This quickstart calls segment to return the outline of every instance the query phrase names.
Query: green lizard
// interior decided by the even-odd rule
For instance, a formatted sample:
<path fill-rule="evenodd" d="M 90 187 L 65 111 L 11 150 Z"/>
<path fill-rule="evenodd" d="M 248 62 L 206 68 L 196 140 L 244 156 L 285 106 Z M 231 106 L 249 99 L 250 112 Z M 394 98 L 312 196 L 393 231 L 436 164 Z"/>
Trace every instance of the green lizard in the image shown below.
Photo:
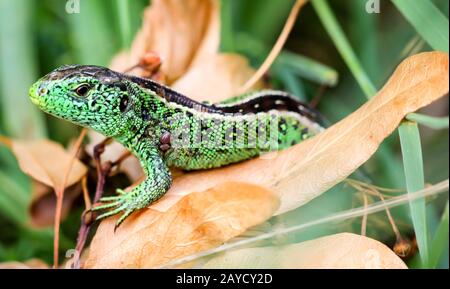
<path fill-rule="evenodd" d="M 223 103 L 209 104 L 194 101 L 154 81 L 116 72 L 103 67 L 74 65 L 60 67 L 42 78 L 32 85 L 29 92 L 32 102 L 44 111 L 55 116 L 95 130 L 120 142 L 138 158 L 147 177 L 144 181 L 128 193 L 118 189 L 118 195 L 101 199 L 102 205 L 96 207 L 92 210 L 108 210 L 96 218 L 100 219 L 123 212 L 115 227 L 120 225 L 133 211 L 144 208 L 164 195 L 171 185 L 172 181 L 169 167 L 176 167 L 186 170 L 192 170 L 213 168 L 249 159 L 269 151 L 284 149 L 318 133 L 322 130 L 319 114 L 283 92 L 275 91 L 262 91 L 234 98 Z"/>

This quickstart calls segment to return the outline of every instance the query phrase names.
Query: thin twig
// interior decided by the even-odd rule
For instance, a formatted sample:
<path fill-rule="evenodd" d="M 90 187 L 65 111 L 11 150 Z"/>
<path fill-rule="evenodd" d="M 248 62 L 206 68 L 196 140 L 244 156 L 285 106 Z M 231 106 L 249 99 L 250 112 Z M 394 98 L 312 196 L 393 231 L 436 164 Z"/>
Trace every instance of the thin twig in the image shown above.
<path fill-rule="evenodd" d="M 132 153 L 126 153 L 119 157 L 120 158 L 113 162 L 108 161 L 103 164 L 101 162 L 101 156 L 105 150 L 105 146 L 112 140 L 108 138 L 103 141 L 94 147 L 94 153 L 93 157 L 96 165 L 97 173 L 97 179 L 96 190 L 93 202 L 92 203 L 94 204 L 98 203 L 104 192 L 104 186 L 106 181 L 106 177 L 110 174 L 112 168 L 119 165 Z M 95 216 L 91 210 L 91 203 L 87 189 L 87 187 L 84 183 L 83 188 L 83 192 L 85 196 L 85 200 L 86 208 L 82 215 L 80 228 L 78 233 L 76 249 L 78 253 L 73 263 L 72 268 L 77 269 L 81 268 L 81 263 L 80 265 L 79 259 L 86 243 L 87 237 L 89 233 L 91 227 L 95 220 Z"/>
<path fill-rule="evenodd" d="M 386 206 L 385 211 L 389 222 L 394 233 L 396 237 L 396 242 L 393 249 L 396 254 L 401 257 L 405 258 L 410 254 L 412 250 L 412 246 L 410 240 L 402 236 L 396 224 L 388 206 Z M 394 191 L 389 189 L 378 187 L 355 180 L 348 179 L 346 182 L 362 193 L 364 198 L 364 205 L 366 208 L 367 196 L 368 194 L 373 195 L 379 198 L 383 204 L 385 203 L 385 199 L 384 195 L 379 190 L 390 191 Z M 365 215 L 364 214 L 361 234 L 365 236 L 366 230 Z"/>
<path fill-rule="evenodd" d="M 297 0 L 294 4 L 284 26 L 282 31 L 279 36 L 275 44 L 263 63 L 255 73 L 239 90 L 239 94 L 245 93 L 247 91 L 259 81 L 260 79 L 267 71 L 273 63 L 280 52 L 286 41 L 292 29 L 301 7 L 307 2 L 304 0 Z"/>
<path fill-rule="evenodd" d="M 111 172 L 111 175 L 114 175 L 120 168 L 120 164 L 133 154 L 129 151 L 128 150 L 122 154 L 117 160 L 111 163 L 111 167 L 113 168 L 117 168 L 115 170 Z"/>
<path fill-rule="evenodd" d="M 318 90 L 317 92 L 314 96 L 309 103 L 310 106 L 314 108 L 316 108 L 320 102 L 327 88 L 327 86 L 325 85 L 321 85 Z"/>
<path fill-rule="evenodd" d="M 81 131 L 79 136 L 74 146 L 71 158 L 69 162 L 68 167 L 65 173 L 61 187 L 55 188 L 56 198 L 56 204 L 54 220 L 54 259 L 54 263 L 53 267 L 56 268 L 58 267 L 59 251 L 59 236 L 60 230 L 61 214 L 65 187 L 76 157 L 79 151 L 82 144 L 84 138 L 88 130 L 84 128 Z"/>
<path fill-rule="evenodd" d="M 362 236 L 366 236 L 367 222 L 368 214 L 365 213 L 363 216 L 362 220 L 361 229 L 361 234 Z M 368 198 L 366 194 L 364 193 L 363 192 L 364 208 L 367 209 L 368 203 Z"/>
<path fill-rule="evenodd" d="M 90 209 L 92 205 L 90 198 L 89 189 L 88 191 L 87 182 L 87 176 L 84 176 L 82 179 L 82 187 L 83 197 L 86 209 Z"/>

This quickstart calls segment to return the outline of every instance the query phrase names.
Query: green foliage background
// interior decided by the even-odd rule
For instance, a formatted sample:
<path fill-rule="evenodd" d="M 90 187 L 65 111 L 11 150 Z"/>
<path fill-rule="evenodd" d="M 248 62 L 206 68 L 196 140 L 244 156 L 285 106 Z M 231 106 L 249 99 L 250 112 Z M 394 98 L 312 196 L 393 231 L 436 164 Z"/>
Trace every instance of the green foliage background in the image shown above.
<path fill-rule="evenodd" d="M 321 99 L 318 107 L 331 123 L 338 121 L 364 103 L 373 91 L 384 83 L 398 63 L 409 54 L 436 49 L 448 51 L 448 0 L 442 0 L 381 0 L 381 14 L 368 14 L 365 10 L 366 0 L 313 0 L 302 11 L 284 49 L 270 71 L 270 82 L 274 87 L 291 92 L 304 101 L 309 101 L 321 94 Z M 127 48 L 142 22 L 142 11 L 149 1 L 141 0 L 81 0 L 81 14 L 69 14 L 65 12 L 65 0 L 0 0 L 0 134 L 22 139 L 48 138 L 66 144 L 80 132 L 78 128 L 68 123 L 47 116 L 36 110 L 28 100 L 27 93 L 29 87 L 36 79 L 60 65 L 73 63 L 107 65 L 112 56 L 121 49 Z M 16 160 L 5 147 L 0 146 L 0 261 L 40 258 L 50 263 L 52 255 L 52 229 L 34 229 L 29 225 L 28 208 L 31 190 L 29 179 L 19 170 Z M 255 68 L 262 62 L 280 33 L 294 0 L 222 0 L 221 50 L 246 54 Z M 384 143 L 378 152 L 364 167 L 356 178 L 389 188 L 407 188 L 402 159 L 408 164 L 408 156 L 402 155 L 398 133 L 394 132 Z M 416 256 L 407 261 L 411 267 L 448 267 L 448 196 L 441 196 L 423 204 L 427 216 L 428 232 L 416 232 L 418 239 L 422 237 L 433 242 L 428 250 L 432 260 L 427 265 Z M 346 209 L 361 205 L 361 199 L 346 185 L 340 184 L 303 207 L 270 221 L 274 224 L 284 226 L 302 223 Z M 448 178 L 449 168 L 448 119 L 443 129 L 433 130 L 419 125 L 423 155 L 425 183 L 434 183 Z M 340 224 L 328 224 L 282 238 L 273 242 L 295 242 L 337 232 L 347 231 L 360 232 L 360 219 Z M 369 216 L 368 235 L 392 246 L 396 239 L 383 213 Z M 61 246 L 62 257 L 67 249 L 73 248 L 82 208 L 82 201 L 63 223 Z M 393 215 L 404 236 L 413 238 L 414 230 L 409 206 L 393 209 Z M 448 116 L 448 98 L 432 106 L 424 113 L 439 116 Z M 412 136 L 406 132 L 406 141 Z"/>

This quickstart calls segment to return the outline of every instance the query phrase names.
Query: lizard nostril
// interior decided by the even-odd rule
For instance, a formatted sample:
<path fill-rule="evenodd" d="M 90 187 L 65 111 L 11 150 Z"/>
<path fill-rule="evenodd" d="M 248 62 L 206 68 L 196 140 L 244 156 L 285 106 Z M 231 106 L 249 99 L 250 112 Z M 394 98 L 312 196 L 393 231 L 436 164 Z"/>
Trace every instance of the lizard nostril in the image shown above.
<path fill-rule="evenodd" d="M 46 94 L 47 93 L 47 89 L 46 88 L 41 86 L 38 91 L 38 94 L 41 96 Z"/>

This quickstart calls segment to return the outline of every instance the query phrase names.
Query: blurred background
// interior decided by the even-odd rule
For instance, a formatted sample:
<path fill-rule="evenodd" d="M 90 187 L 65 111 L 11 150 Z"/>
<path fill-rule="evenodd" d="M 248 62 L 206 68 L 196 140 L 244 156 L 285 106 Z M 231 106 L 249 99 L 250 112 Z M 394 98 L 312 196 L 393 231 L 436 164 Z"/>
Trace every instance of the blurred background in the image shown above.
<path fill-rule="evenodd" d="M 47 138 L 68 146 L 81 131 L 78 127 L 46 115 L 34 108 L 28 98 L 28 87 L 41 76 L 63 64 L 94 64 L 107 66 L 115 53 L 129 47 L 142 22 L 142 10 L 149 4 L 149 0 L 80 0 L 82 13 L 68 14 L 65 9 L 66 1 L 56 0 L 0 0 L 0 135 L 23 140 Z M 366 0 L 321 0 L 313 5 L 308 4 L 302 9 L 285 47 L 265 78 L 273 88 L 291 92 L 300 99 L 316 106 L 331 123 L 340 120 L 364 103 L 368 97 L 355 80 L 356 76 L 342 56 L 343 51 L 335 44 L 339 25 L 361 64 L 362 69 L 377 89 L 381 87 L 401 60 L 411 54 L 435 49 L 418 31 L 396 1 L 380 0 L 380 13 L 366 13 Z M 0 145 L 0 262 L 14 260 L 21 261 L 36 258 L 51 264 L 53 245 L 51 225 L 37 225 L 32 222 L 32 211 L 31 196 L 35 186 L 27 176 L 22 173 L 13 154 L 4 146 Z M 221 0 L 221 50 L 246 55 L 255 69 L 262 63 L 279 35 L 293 4 L 294 0 Z M 303 223 L 340 211 L 362 205 L 362 199 L 349 184 L 342 183 L 301 208 L 271 220 L 277 227 Z M 406 189 L 398 134 L 396 130 L 383 144 L 374 157 L 366 164 L 355 178 L 387 188 Z M 448 126 L 438 130 L 420 126 L 426 184 L 432 184 L 448 178 L 449 172 Z M 361 232 L 361 219 L 339 223 L 327 224 L 281 238 L 272 242 L 295 242 L 342 231 Z M 79 193 L 61 226 L 61 259 L 66 250 L 74 247 L 81 213 L 84 207 L 82 198 Z M 397 239 L 384 212 L 368 218 L 367 235 L 393 247 Z M 427 209 L 431 240 L 441 222 L 441 217 L 446 207 L 448 224 L 448 196 L 444 195 L 428 200 Z M 393 217 L 402 235 L 414 244 L 414 234 L 408 205 L 392 209 Z M 448 116 L 448 97 L 425 109 L 422 113 L 440 117 Z M 448 229 L 441 241 L 443 250 L 439 253 L 435 267 L 448 268 Z M 432 11 L 448 19 L 449 0 L 430 0 Z M 422 267 L 414 251 L 405 260 L 410 267 Z M 427 18 L 418 25 L 429 25 Z M 116 181 L 126 183 L 124 176 Z"/>

